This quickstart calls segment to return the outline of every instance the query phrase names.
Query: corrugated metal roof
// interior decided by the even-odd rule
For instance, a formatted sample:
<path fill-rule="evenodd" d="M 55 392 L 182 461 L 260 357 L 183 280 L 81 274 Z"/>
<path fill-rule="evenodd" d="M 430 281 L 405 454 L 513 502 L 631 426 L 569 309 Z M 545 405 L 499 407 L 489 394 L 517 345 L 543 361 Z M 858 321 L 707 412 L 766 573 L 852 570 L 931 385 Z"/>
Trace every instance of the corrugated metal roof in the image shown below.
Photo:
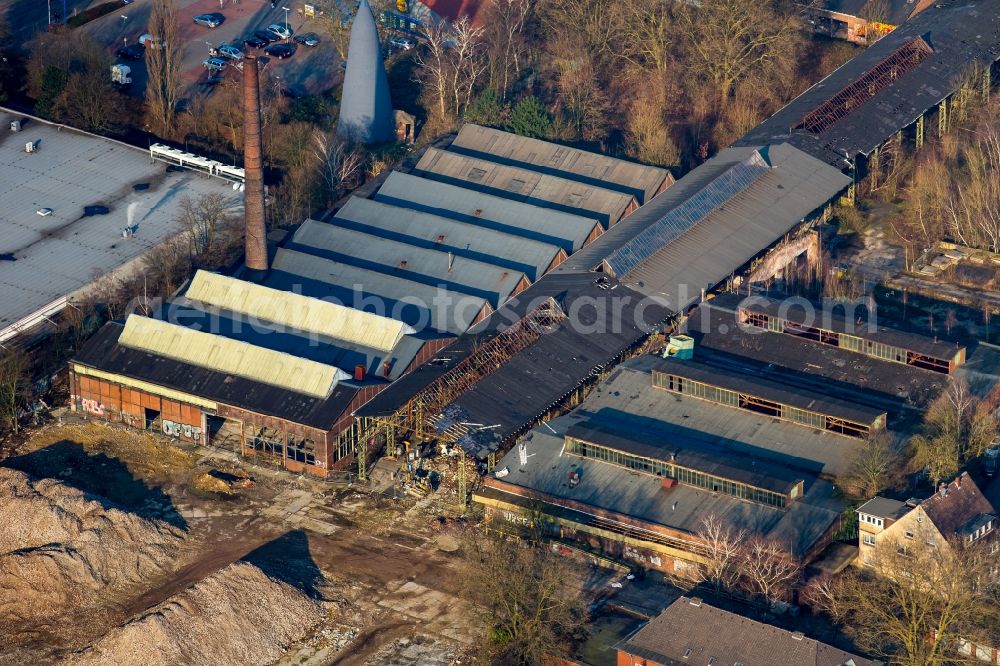
<path fill-rule="evenodd" d="M 389 176 L 374 195 L 375 200 L 398 206 L 411 208 L 475 225 L 548 243 L 558 244 L 570 254 L 583 246 L 596 228 L 600 231 L 604 228 L 594 219 L 487 194 L 468 188 L 394 171 Z"/>
<path fill-rule="evenodd" d="M 412 172 L 418 175 L 504 197 L 599 220 L 606 226 L 615 224 L 637 200 L 630 195 L 541 173 L 537 171 L 510 166 L 453 152 L 431 148 L 426 151 Z"/>
<path fill-rule="evenodd" d="M 332 338 L 322 335 L 294 330 L 286 326 L 273 324 L 263 319 L 208 307 L 184 297 L 177 297 L 169 301 L 155 313 L 153 317 L 181 326 L 244 342 L 253 345 L 339 368 L 352 375 L 359 365 L 365 368 L 367 377 L 391 380 L 398 378 L 411 363 L 430 336 L 404 335 L 391 350 L 384 351 L 360 344 Z"/>
<path fill-rule="evenodd" d="M 845 333 L 867 340 L 906 349 L 942 359 L 952 359 L 963 348 L 958 344 L 882 325 L 866 313 L 853 313 L 864 318 L 847 320 L 843 315 L 846 306 L 840 308 L 831 306 L 825 307 L 808 302 L 801 298 L 792 301 L 774 299 L 759 295 L 743 299 L 736 295 L 725 295 L 725 300 L 713 302 L 712 307 L 724 307 L 731 304 L 733 313 L 738 308 L 767 314 L 800 325 L 818 327 L 836 332 Z"/>
<path fill-rule="evenodd" d="M 230 405 L 327 431 L 344 415 L 359 390 L 357 385 L 348 381 L 338 382 L 329 396 L 319 398 L 249 379 L 117 344 L 123 328 L 119 322 L 109 322 L 93 336 L 71 362 L 217 402 Z"/>
<path fill-rule="evenodd" d="M 506 301 L 525 276 L 523 272 L 499 267 L 464 257 L 450 256 L 447 251 L 424 248 L 313 220 L 308 220 L 299 227 L 285 247 L 384 274 L 434 286 L 440 285 L 448 290 L 489 299 L 494 308 Z"/>
<path fill-rule="evenodd" d="M 665 180 L 674 180 L 667 169 L 644 165 L 578 149 L 466 122 L 449 148 L 450 151 L 533 170 L 633 195 L 641 205 L 659 191 Z"/>
<path fill-rule="evenodd" d="M 689 199 L 730 168 L 759 150 L 773 168 L 632 270 L 622 282 L 658 300 L 675 311 L 681 311 L 700 300 L 702 290 L 714 287 L 779 239 L 850 184 L 851 180 L 836 169 L 786 144 L 761 148 L 745 147 L 725 150 L 687 175 L 560 266 L 557 273 L 594 269 L 606 258 Z"/>
<path fill-rule="evenodd" d="M 838 397 L 883 409 L 892 417 L 907 422 L 913 418 L 913 409 L 924 409 L 946 387 L 948 376 L 914 367 L 779 333 L 748 329 L 736 322 L 734 297 L 722 295 L 705 302 L 692 312 L 687 323 L 688 333 L 695 338 L 695 356 L 700 362 L 714 365 L 721 372 L 736 372 L 767 378 L 833 397 Z M 984 370 L 996 364 L 983 359 Z M 969 364 L 977 365 L 975 358 Z"/>
<path fill-rule="evenodd" d="M 624 277 L 666 246 L 737 196 L 768 172 L 771 168 L 758 151 L 754 151 L 749 157 L 732 166 L 710 182 L 702 189 L 675 207 L 604 259 L 615 276 Z"/>
<path fill-rule="evenodd" d="M 868 154 L 958 89 L 967 75 L 972 62 L 983 64 L 994 62 L 1000 55 L 1000 3 L 996 0 L 960 0 L 931 6 L 874 43 L 822 80 L 814 85 L 738 141 L 736 145 L 756 145 L 785 141 L 831 164 L 846 168 L 845 155 L 853 160 L 858 154 Z M 924 39 L 934 51 L 927 58 L 826 130 L 816 134 L 803 130 L 790 131 L 806 116 L 912 39 Z"/>
<path fill-rule="evenodd" d="M 451 252 L 456 257 L 462 257 L 523 273 L 534 281 L 547 271 L 556 259 L 565 254 L 560 246 L 526 238 L 496 230 L 485 228 L 411 209 L 353 196 L 328 222 L 334 225 L 440 252 Z"/>
<path fill-rule="evenodd" d="M 390 353 L 405 334 L 414 333 L 413 329 L 399 321 L 346 307 L 342 305 L 286 291 L 282 291 L 211 272 L 199 270 L 185 293 L 185 297 L 213 306 L 302 331 L 309 332 Z"/>
<path fill-rule="evenodd" d="M 566 436 L 578 439 L 614 450 L 663 462 L 674 462 L 679 466 L 748 485 L 787 495 L 802 480 L 802 476 L 785 467 L 771 464 L 740 453 L 714 446 L 693 436 L 684 435 L 675 431 L 669 434 L 646 429 L 633 429 L 636 421 L 632 419 L 609 418 L 607 414 L 599 414 L 572 425 L 566 431 Z"/>
<path fill-rule="evenodd" d="M 483 309 L 491 307 L 487 299 L 481 296 L 453 293 L 441 287 L 339 262 L 287 248 L 279 248 L 264 284 L 280 290 L 299 290 L 304 294 L 319 298 L 333 299 L 347 306 L 400 320 L 419 331 L 427 328 L 456 335 L 465 332 Z"/>
<path fill-rule="evenodd" d="M 132 314 L 128 318 L 118 343 L 125 346 L 227 374 L 231 374 L 318 398 L 328 397 L 339 380 L 349 378 L 347 374 L 337 368 L 235 340 L 175 325 L 167 322 Z"/>

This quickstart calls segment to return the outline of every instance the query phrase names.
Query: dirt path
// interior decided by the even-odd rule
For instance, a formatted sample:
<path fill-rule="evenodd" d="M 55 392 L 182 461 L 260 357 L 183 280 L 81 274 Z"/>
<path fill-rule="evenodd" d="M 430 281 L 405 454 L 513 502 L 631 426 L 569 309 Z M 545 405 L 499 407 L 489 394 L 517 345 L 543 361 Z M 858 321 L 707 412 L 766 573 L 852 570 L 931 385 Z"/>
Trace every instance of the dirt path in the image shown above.
<path fill-rule="evenodd" d="M 121 623 L 141 614 L 210 575 L 244 557 L 252 551 L 277 537 L 279 532 L 261 520 L 255 522 L 252 528 L 227 541 L 217 541 L 211 538 L 217 530 L 212 530 L 204 539 L 211 550 L 170 575 L 166 580 L 150 581 L 153 586 L 144 593 L 132 599 L 120 608 Z"/>

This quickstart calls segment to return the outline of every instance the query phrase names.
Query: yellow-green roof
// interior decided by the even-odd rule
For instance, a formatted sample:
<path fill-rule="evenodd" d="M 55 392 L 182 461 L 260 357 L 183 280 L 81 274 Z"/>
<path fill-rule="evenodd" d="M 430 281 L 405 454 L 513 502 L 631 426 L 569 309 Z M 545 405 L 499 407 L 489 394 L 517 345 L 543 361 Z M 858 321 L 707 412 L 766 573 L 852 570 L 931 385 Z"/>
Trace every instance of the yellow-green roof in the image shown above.
<path fill-rule="evenodd" d="M 348 378 L 347 374 L 335 367 L 217 335 L 210 334 L 163 321 L 132 314 L 127 320 L 118 342 L 124 346 L 152 353 L 186 363 L 268 384 L 318 398 L 327 398 L 339 380 Z"/>
<path fill-rule="evenodd" d="M 288 327 L 299 331 L 308 332 L 384 352 L 391 352 L 405 334 L 414 333 L 413 329 L 399 321 L 319 299 L 276 289 L 205 271 L 198 271 L 186 293 L 187 297 L 210 305 Z"/>

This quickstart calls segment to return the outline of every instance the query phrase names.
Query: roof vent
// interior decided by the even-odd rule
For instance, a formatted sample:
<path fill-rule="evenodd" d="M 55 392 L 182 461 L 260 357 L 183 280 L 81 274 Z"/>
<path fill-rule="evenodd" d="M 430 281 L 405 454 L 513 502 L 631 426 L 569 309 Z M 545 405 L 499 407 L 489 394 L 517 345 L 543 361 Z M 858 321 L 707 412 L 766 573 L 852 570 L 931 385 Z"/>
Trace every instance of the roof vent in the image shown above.
<path fill-rule="evenodd" d="M 804 639 L 804 635 L 801 631 L 796 631 L 791 633 L 792 638 L 796 640 L 800 640 L 800 641 Z"/>
<path fill-rule="evenodd" d="M 702 603 L 702 599 L 698 597 L 694 597 L 689 599 L 689 604 L 695 607 L 701 607 Z"/>
<path fill-rule="evenodd" d="M 407 262 L 406 260 L 402 260 L 398 263 L 398 267 L 401 268 L 406 268 L 407 266 Z"/>

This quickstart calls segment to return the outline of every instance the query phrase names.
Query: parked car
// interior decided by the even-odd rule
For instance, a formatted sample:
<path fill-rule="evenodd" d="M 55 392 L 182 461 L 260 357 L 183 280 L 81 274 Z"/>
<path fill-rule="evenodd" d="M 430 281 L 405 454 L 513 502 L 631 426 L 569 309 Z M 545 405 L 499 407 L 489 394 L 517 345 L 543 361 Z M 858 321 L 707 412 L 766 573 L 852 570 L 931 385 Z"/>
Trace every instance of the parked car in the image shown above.
<path fill-rule="evenodd" d="M 281 39 L 287 39 L 291 37 L 293 33 L 289 26 L 286 24 L 276 24 L 278 23 L 267 26 L 266 30 L 271 32 L 276 35 Z"/>
<path fill-rule="evenodd" d="M 293 44 L 287 44 L 284 43 L 280 44 L 273 44 L 265 49 L 265 53 L 270 56 L 280 59 L 284 59 L 292 56 L 296 51 L 296 46 Z"/>
<path fill-rule="evenodd" d="M 244 45 L 249 48 L 253 48 L 258 49 L 265 47 L 271 42 L 254 34 L 244 40 Z"/>
<path fill-rule="evenodd" d="M 264 41 L 268 44 L 278 41 L 281 39 L 279 36 L 267 30 L 263 29 L 259 29 L 254 31 L 252 36 Z"/>
<path fill-rule="evenodd" d="M 415 47 L 415 42 L 413 39 L 402 37 L 391 37 L 389 40 L 389 44 L 394 47 L 404 50 L 409 50 Z"/>
<path fill-rule="evenodd" d="M 318 46 L 320 39 L 316 33 L 305 33 L 294 37 L 294 42 L 310 47 Z"/>
<path fill-rule="evenodd" d="M 145 47 L 139 43 L 134 43 L 122 47 L 117 50 L 116 55 L 120 58 L 128 60 L 143 60 L 145 53 Z"/>
<path fill-rule="evenodd" d="M 228 44 L 222 44 L 217 49 L 217 55 L 234 60 L 241 60 L 244 56 L 243 52 L 235 46 Z"/>
<path fill-rule="evenodd" d="M 209 13 L 196 15 L 193 20 L 196 24 L 211 28 L 215 28 L 222 24 L 225 20 L 225 16 L 223 14 L 215 12 L 217 13 Z"/>
<path fill-rule="evenodd" d="M 225 68 L 226 64 L 226 60 L 222 58 L 216 57 L 210 57 L 203 62 L 204 66 L 211 71 L 220 71 Z"/>

